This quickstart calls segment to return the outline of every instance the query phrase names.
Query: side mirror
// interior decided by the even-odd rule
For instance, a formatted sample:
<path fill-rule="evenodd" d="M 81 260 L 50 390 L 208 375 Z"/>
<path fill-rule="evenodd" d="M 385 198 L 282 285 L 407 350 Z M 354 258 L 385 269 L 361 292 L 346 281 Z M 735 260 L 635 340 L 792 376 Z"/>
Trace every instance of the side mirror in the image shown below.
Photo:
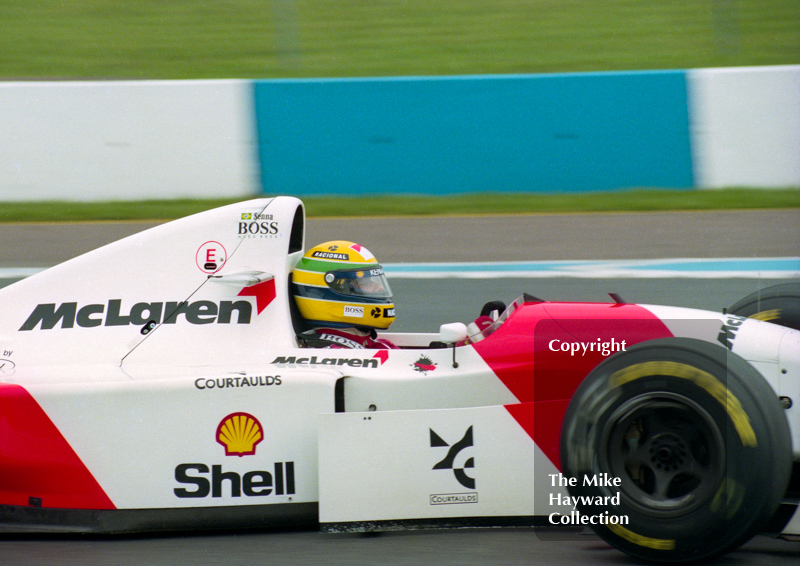
<path fill-rule="evenodd" d="M 464 341 L 468 335 L 468 330 L 466 324 L 459 322 L 440 325 L 439 340 L 446 344 L 452 344 L 452 351 L 453 357 L 452 364 L 453 368 L 457 368 L 459 365 L 456 360 L 456 349 L 457 343 Z"/>
<path fill-rule="evenodd" d="M 458 322 L 453 323 L 443 324 L 440 326 L 439 337 L 440 341 L 446 344 L 454 344 L 466 340 L 468 333 L 467 327 L 464 323 Z"/>

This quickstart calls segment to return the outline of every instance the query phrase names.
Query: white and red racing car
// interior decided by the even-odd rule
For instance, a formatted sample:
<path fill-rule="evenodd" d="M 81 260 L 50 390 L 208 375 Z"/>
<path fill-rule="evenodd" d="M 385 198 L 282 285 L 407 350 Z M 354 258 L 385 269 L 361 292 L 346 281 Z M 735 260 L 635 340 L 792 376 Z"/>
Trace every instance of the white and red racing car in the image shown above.
<path fill-rule="evenodd" d="M 88 253 L 0 290 L 0 532 L 118 532 L 283 526 L 315 524 L 331 532 L 443 526 L 589 526 L 612 545 L 634 556 L 665 562 L 707 557 L 731 550 L 758 532 L 800 536 L 798 501 L 800 445 L 800 340 L 797 285 L 791 284 L 742 301 L 724 314 L 672 307 L 633 304 L 548 302 L 523 294 L 490 327 L 470 337 L 463 323 L 444 325 L 440 334 L 384 333 L 400 348 L 387 350 L 303 348 L 297 334 L 303 327 L 290 293 L 290 276 L 305 249 L 303 203 L 292 197 L 245 201 L 164 224 Z"/>

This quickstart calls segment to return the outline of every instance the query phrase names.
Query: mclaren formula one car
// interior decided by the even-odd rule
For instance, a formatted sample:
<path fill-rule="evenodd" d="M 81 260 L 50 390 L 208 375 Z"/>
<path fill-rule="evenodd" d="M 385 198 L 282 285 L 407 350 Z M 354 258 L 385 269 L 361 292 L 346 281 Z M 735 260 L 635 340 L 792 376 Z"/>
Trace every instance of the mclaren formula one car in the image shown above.
<path fill-rule="evenodd" d="M 74 532 L 109 533 L 315 525 L 328 532 L 467 526 L 547 526 L 591 528 L 614 547 L 635 556 L 665 562 L 704 558 L 729 551 L 758 532 L 799 536 L 798 469 L 800 454 L 800 344 L 797 285 L 791 284 L 745 299 L 724 313 L 626 303 L 617 296 L 607 303 L 550 302 L 523 294 L 483 329 L 472 332 L 462 323 L 445 324 L 439 333 L 381 333 L 396 349 L 310 348 L 292 291 L 292 271 L 304 254 L 305 211 L 298 198 L 276 197 L 242 202 L 167 223 L 79 256 L 0 290 L 0 532 Z M 366 307 L 377 318 L 387 309 Z"/>

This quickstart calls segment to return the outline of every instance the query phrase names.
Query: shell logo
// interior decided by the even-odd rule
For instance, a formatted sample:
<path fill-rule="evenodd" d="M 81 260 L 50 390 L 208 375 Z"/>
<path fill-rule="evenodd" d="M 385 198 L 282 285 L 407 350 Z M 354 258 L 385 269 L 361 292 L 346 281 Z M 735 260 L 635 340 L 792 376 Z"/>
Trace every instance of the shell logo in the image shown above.
<path fill-rule="evenodd" d="M 236 456 L 255 455 L 256 445 L 263 440 L 263 429 L 258 419 L 248 413 L 240 412 L 231 414 L 222 419 L 216 431 L 216 439 L 218 443 L 225 447 L 225 456 Z"/>

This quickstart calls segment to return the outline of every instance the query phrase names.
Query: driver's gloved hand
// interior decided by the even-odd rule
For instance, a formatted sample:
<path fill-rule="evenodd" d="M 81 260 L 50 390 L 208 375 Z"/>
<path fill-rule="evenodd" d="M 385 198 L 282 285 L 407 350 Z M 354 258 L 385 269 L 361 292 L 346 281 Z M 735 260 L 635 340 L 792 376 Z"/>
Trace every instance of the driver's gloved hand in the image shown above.
<path fill-rule="evenodd" d="M 468 325 L 468 335 L 470 338 L 474 338 L 480 333 L 494 323 L 497 319 L 506 309 L 506 305 L 501 301 L 495 301 L 487 302 L 481 310 L 481 312 L 474 322 Z"/>

